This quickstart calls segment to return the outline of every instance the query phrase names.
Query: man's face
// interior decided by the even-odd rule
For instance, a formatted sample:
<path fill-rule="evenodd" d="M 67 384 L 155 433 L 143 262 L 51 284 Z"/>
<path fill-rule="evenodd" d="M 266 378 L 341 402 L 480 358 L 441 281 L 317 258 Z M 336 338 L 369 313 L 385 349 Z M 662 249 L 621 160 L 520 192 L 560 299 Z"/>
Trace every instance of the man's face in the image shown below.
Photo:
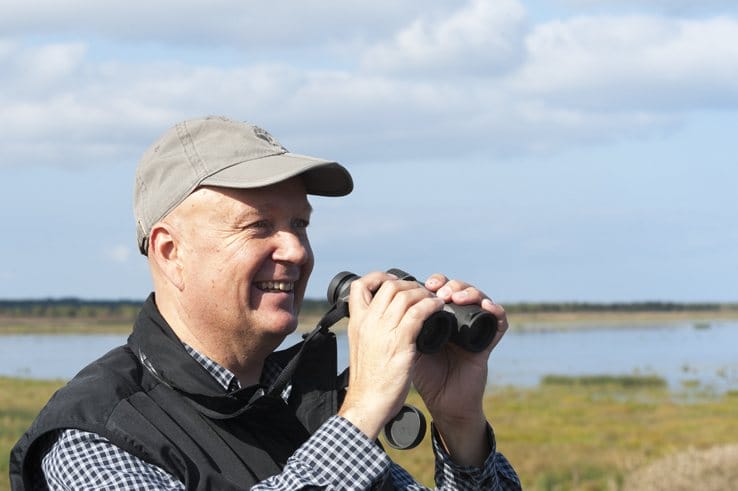
<path fill-rule="evenodd" d="M 180 301 L 190 320 L 197 323 L 197 329 L 217 330 L 225 334 L 287 335 L 296 328 L 298 313 L 314 261 L 307 234 L 311 210 L 301 178 L 294 178 L 268 187 L 250 189 L 203 188 L 196 191 L 179 206 L 172 219 L 181 234 L 179 242 L 183 279 Z"/>

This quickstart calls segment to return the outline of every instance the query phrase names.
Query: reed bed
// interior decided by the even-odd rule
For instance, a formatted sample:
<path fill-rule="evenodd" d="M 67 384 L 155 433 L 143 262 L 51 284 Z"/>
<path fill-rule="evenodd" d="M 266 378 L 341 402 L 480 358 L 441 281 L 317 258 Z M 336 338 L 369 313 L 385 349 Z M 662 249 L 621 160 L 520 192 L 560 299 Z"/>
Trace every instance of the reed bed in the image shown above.
<path fill-rule="evenodd" d="M 506 387 L 490 388 L 485 399 L 486 412 L 495 429 L 498 449 L 506 455 L 516 468 L 526 490 L 558 490 L 683 489 L 738 489 L 738 470 L 735 461 L 738 443 L 738 393 L 716 394 L 707 388 L 691 386 L 674 393 L 650 377 L 640 381 L 635 377 L 590 377 L 568 379 L 553 375 L 538 387 L 529 389 Z M 42 405 L 63 382 L 59 381 L 37 381 L 0 377 L 0 455 L 0 491 L 8 490 L 8 454 L 13 444 L 27 427 Z M 388 449 L 391 456 L 427 485 L 433 482 L 433 467 L 430 450 L 430 442 L 427 436 L 418 448 L 404 451 Z M 423 409 L 417 394 L 410 394 L 410 402 Z"/>

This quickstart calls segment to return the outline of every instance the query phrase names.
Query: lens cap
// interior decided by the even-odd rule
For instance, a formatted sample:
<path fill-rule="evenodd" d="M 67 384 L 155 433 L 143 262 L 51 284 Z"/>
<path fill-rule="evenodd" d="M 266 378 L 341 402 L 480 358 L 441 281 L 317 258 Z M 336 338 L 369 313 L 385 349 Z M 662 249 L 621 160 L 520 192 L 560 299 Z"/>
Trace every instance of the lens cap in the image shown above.
<path fill-rule="evenodd" d="M 395 449 L 404 450 L 413 448 L 420 444 L 424 437 L 426 432 L 426 421 L 424 416 L 415 406 L 404 405 L 396 416 L 385 425 L 384 432 L 388 444 Z"/>

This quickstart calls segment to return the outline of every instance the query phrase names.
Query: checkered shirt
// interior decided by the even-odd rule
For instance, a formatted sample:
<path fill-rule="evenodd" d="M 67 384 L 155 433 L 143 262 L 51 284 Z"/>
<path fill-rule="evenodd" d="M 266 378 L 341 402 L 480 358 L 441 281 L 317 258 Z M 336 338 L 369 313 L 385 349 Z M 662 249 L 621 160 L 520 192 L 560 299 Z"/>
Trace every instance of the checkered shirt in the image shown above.
<path fill-rule="evenodd" d="M 391 461 L 384 451 L 347 420 L 339 416 L 333 416 L 294 453 L 281 473 L 253 486 L 252 490 L 342 489 L 378 489 L 384 480 L 389 479 L 394 489 L 415 490 L 427 489 L 416 482 L 403 468 Z M 74 429 L 62 430 L 42 459 L 42 474 L 35 484 L 35 490 L 49 490 L 185 490 L 184 484 L 163 470 L 124 451 L 99 435 Z M 438 489 L 516 491 L 521 489 L 517 475 L 505 457 L 494 450 L 494 436 L 489 428 L 489 434 L 493 450 L 482 468 L 463 467 L 454 464 L 439 444 L 437 437 L 433 431 L 433 446 L 436 457 L 435 478 Z M 187 350 L 218 382 L 226 391 L 241 388 L 235 374 L 185 344 Z M 262 384 L 268 386 L 283 368 L 275 364 L 267 364 L 262 375 Z M 286 399 L 290 389 L 289 385 L 281 395 Z"/>

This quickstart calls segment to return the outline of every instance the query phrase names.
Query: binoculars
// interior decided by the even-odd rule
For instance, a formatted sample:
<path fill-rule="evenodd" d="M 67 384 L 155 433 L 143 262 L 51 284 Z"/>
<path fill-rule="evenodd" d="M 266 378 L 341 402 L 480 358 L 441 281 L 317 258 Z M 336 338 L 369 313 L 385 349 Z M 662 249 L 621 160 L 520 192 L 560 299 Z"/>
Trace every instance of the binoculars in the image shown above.
<path fill-rule="evenodd" d="M 438 352 L 449 341 L 470 352 L 480 352 L 487 348 L 494 338 L 497 331 L 497 318 L 492 314 L 482 309 L 477 305 L 459 305 L 448 302 L 441 311 L 435 312 L 424 321 L 422 328 L 416 339 L 416 345 L 419 352 L 429 354 Z M 336 274 L 329 284 L 327 292 L 328 301 L 334 304 L 340 301 L 347 302 L 351 283 L 360 276 L 346 271 Z M 386 271 L 402 280 L 415 281 L 422 286 L 413 276 L 401 270 L 392 268 Z"/>

